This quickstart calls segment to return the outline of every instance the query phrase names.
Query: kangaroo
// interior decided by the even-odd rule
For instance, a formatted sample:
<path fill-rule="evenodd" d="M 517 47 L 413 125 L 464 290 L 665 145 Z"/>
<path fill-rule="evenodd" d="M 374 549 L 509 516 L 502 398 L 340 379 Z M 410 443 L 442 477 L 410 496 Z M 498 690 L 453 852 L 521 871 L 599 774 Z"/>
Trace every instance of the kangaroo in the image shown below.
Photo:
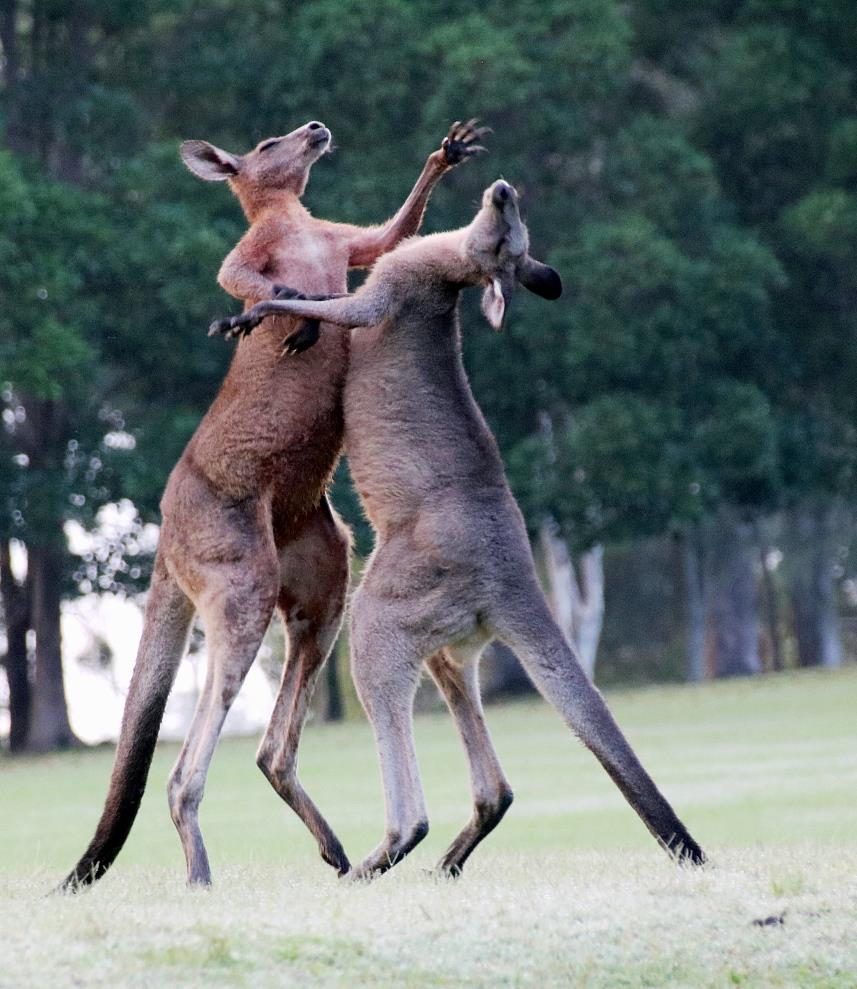
<path fill-rule="evenodd" d="M 469 760 L 474 813 L 437 866 L 443 873 L 457 875 L 478 843 L 498 824 L 512 801 L 512 791 L 500 765 L 483 716 L 477 678 L 478 657 L 491 638 L 499 637 L 518 654 L 539 690 L 598 759 L 656 839 L 677 858 L 701 864 L 705 856 L 644 769 L 551 616 L 537 577 L 522 516 L 507 483 L 498 447 L 472 395 L 461 359 L 457 304 L 463 286 L 484 285 L 482 309 L 492 326 L 500 329 L 516 281 L 548 300 L 561 295 L 558 273 L 531 258 L 514 187 L 499 180 L 486 190 L 476 219 L 465 229 L 412 239 L 379 260 L 362 288 L 356 294 L 326 301 L 264 301 L 242 317 L 215 323 L 212 330 L 239 332 L 267 314 L 280 313 L 363 329 L 354 335 L 345 394 L 346 447 L 355 484 L 376 534 L 376 546 L 353 602 L 351 624 L 353 677 L 376 736 L 386 799 L 386 835 L 350 877 L 368 877 L 385 871 L 405 856 L 428 833 L 427 815 L 413 741 L 412 706 L 422 663 L 426 664 L 451 710 Z"/>
<path fill-rule="evenodd" d="M 195 612 L 200 611 L 209 644 L 209 670 L 192 722 L 168 784 L 169 807 L 185 852 L 188 884 L 209 885 L 212 876 L 197 817 L 208 768 L 225 717 L 258 650 L 275 608 L 283 619 L 288 646 L 279 693 L 256 759 L 261 771 L 316 838 L 322 858 L 343 875 L 350 863 L 337 837 L 296 778 L 297 750 L 312 689 L 340 628 L 348 577 L 350 535 L 324 494 L 341 451 L 343 436 L 342 394 L 348 360 L 349 334 L 332 327 L 300 361 L 282 361 L 279 350 L 283 336 L 291 333 L 303 350 L 318 338 L 318 323 L 301 324 L 280 315 L 238 346 L 223 385 L 170 476 L 161 505 L 162 525 L 140 645 L 126 703 L 107 799 L 94 838 L 60 888 L 73 891 L 105 874 L 128 836 L 142 798 L 162 716 Z M 418 229 L 432 188 L 446 171 L 484 149 L 477 142 L 487 129 L 455 122 L 440 149 L 431 154 L 406 202 L 386 225 L 367 228 L 315 219 L 300 202 L 312 166 L 330 147 L 331 133 L 322 123 L 314 120 L 286 135 L 267 139 L 241 157 L 200 140 L 181 144 L 181 159 L 200 179 L 229 182 L 251 226 L 223 263 L 218 278 L 223 289 L 250 304 L 273 296 L 283 280 L 310 292 L 344 292 L 348 268 L 365 266 Z"/>

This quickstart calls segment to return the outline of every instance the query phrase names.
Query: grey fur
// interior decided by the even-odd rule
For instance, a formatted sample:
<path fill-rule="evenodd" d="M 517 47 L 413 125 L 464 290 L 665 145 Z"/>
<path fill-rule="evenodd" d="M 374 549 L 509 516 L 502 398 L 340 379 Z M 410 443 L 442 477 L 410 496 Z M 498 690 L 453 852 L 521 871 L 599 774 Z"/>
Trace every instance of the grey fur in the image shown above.
<path fill-rule="evenodd" d="M 477 657 L 486 643 L 497 636 L 517 653 L 538 688 L 599 760 L 657 840 L 678 858 L 701 864 L 705 856 L 643 768 L 551 616 L 536 575 L 523 518 L 507 484 L 498 448 L 472 396 L 461 360 L 456 301 L 463 285 L 484 285 L 483 311 L 498 329 L 517 279 L 547 298 L 558 296 L 559 276 L 529 257 L 527 232 L 519 214 L 516 190 L 498 181 L 484 193 L 482 207 L 468 228 L 410 240 L 379 260 L 365 285 L 352 296 L 326 301 L 261 302 L 247 317 L 279 312 L 362 329 L 354 335 L 345 396 L 347 452 L 355 484 L 377 535 L 377 545 L 353 603 L 351 635 L 354 681 L 376 734 L 386 799 L 386 834 L 380 845 L 349 875 L 361 877 L 385 871 L 410 851 L 429 829 L 413 741 L 412 702 L 422 665 L 427 663 L 454 715 L 471 763 L 474 814 L 440 863 L 441 870 L 456 874 L 477 843 L 500 820 L 512 797 L 482 718 L 476 675 Z"/>

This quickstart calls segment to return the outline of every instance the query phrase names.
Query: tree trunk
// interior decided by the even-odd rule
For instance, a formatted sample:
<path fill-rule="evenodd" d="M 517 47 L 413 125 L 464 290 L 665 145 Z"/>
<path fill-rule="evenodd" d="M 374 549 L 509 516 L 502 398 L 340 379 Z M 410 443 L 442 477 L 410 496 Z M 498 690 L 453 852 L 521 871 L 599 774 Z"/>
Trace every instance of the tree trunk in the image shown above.
<path fill-rule="evenodd" d="M 759 611 L 755 564 L 757 556 L 754 544 L 754 532 L 752 524 L 736 517 L 734 513 L 724 510 L 718 514 L 716 527 L 712 533 L 713 582 L 708 618 L 707 675 L 723 677 L 759 674 L 762 668 L 758 645 L 759 627 Z"/>
<path fill-rule="evenodd" d="M 17 29 L 17 0 L 4 0 L 0 6 L 0 41 L 3 47 L 3 78 L 5 93 L 6 118 L 5 125 L 5 141 L 8 148 L 20 150 L 17 139 L 18 105 L 18 84 L 20 72 L 19 47 Z"/>
<path fill-rule="evenodd" d="M 784 665 L 780 630 L 781 626 L 779 602 L 776 585 L 772 571 L 769 565 L 770 547 L 760 540 L 759 552 L 767 623 L 770 642 L 770 651 L 771 670 L 778 672 L 784 670 Z"/>
<path fill-rule="evenodd" d="M 681 538 L 681 550 L 685 605 L 686 677 L 688 682 L 698 682 L 704 679 L 705 673 L 706 618 L 707 605 L 705 563 L 701 530 L 698 525 L 686 531 Z"/>
<path fill-rule="evenodd" d="M 791 528 L 794 539 L 791 566 L 791 595 L 794 631 L 797 641 L 799 666 L 839 667 L 842 661 L 842 647 L 834 577 L 835 545 L 835 511 L 832 507 L 819 504 L 806 504 L 790 513 Z"/>
<path fill-rule="evenodd" d="M 554 616 L 567 641 L 574 648 L 587 675 L 593 679 L 604 614 L 604 586 L 603 547 L 597 545 L 581 555 L 579 566 L 579 582 L 565 541 L 561 538 L 556 522 L 548 517 L 541 526 L 540 537 L 546 564 L 549 587 L 549 598 Z"/>
<path fill-rule="evenodd" d="M 30 688 L 27 638 L 30 622 L 29 590 L 27 581 L 19 583 L 12 574 L 9 542 L 4 540 L 0 544 L 0 593 L 2 597 L 6 625 L 7 651 L 3 661 L 5 667 L 9 691 L 10 730 L 9 746 L 11 753 L 25 750 L 29 731 L 31 694 Z"/>
<path fill-rule="evenodd" d="M 32 751 L 50 751 L 68 748 L 79 743 L 69 724 L 64 686 L 62 663 L 60 618 L 61 586 L 64 557 L 63 549 L 55 544 L 28 546 L 28 563 L 32 600 L 32 626 L 36 636 L 36 663 L 31 720 L 27 746 Z"/>

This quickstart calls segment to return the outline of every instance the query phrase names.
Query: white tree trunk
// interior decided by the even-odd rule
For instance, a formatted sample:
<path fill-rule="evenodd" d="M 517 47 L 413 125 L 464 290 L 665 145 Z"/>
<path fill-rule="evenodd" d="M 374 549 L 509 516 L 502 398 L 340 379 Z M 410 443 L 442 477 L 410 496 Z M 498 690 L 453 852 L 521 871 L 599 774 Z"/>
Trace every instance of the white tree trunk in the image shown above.
<path fill-rule="evenodd" d="M 565 541 L 561 538 L 557 524 L 552 518 L 547 518 L 541 527 L 540 537 L 546 565 L 549 588 L 548 598 L 556 621 L 570 645 L 574 648 L 587 675 L 593 680 L 598 647 L 603 626 L 604 608 L 604 587 L 603 546 L 597 545 L 581 555 L 579 563 L 579 579 Z"/>
<path fill-rule="evenodd" d="M 722 508 L 718 514 L 711 534 L 712 586 L 708 607 L 707 674 L 713 677 L 754 675 L 763 671 L 759 650 L 759 605 L 756 572 L 757 551 L 753 526 L 733 510 Z"/>
<path fill-rule="evenodd" d="M 807 503 L 790 512 L 791 534 L 791 593 L 794 630 L 798 647 L 798 661 L 801 666 L 839 667 L 842 662 L 842 643 L 834 574 L 837 547 L 836 540 L 841 522 L 833 505 Z"/>

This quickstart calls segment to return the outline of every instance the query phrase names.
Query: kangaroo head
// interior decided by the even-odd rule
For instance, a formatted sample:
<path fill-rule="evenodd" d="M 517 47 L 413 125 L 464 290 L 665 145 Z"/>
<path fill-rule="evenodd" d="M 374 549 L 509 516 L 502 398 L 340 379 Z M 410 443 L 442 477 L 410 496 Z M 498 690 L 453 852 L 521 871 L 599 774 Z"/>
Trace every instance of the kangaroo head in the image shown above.
<path fill-rule="evenodd" d="M 267 194 L 273 191 L 285 191 L 299 197 L 303 194 L 312 165 L 330 148 L 331 132 L 319 121 L 311 121 L 288 134 L 263 140 L 252 150 L 243 155 L 235 155 L 202 140 L 185 140 L 180 147 L 180 155 L 186 166 L 197 176 L 208 181 L 227 181 L 248 213 L 253 207 L 264 203 Z"/>
<path fill-rule="evenodd" d="M 508 183 L 499 179 L 484 191 L 481 208 L 468 229 L 464 244 L 464 250 L 475 269 L 474 283 L 486 285 L 482 300 L 482 310 L 491 325 L 500 330 L 517 281 L 530 291 L 551 301 L 560 297 L 562 289 L 561 279 L 555 270 L 530 257 L 527 229 L 520 216 L 517 191 Z"/>

